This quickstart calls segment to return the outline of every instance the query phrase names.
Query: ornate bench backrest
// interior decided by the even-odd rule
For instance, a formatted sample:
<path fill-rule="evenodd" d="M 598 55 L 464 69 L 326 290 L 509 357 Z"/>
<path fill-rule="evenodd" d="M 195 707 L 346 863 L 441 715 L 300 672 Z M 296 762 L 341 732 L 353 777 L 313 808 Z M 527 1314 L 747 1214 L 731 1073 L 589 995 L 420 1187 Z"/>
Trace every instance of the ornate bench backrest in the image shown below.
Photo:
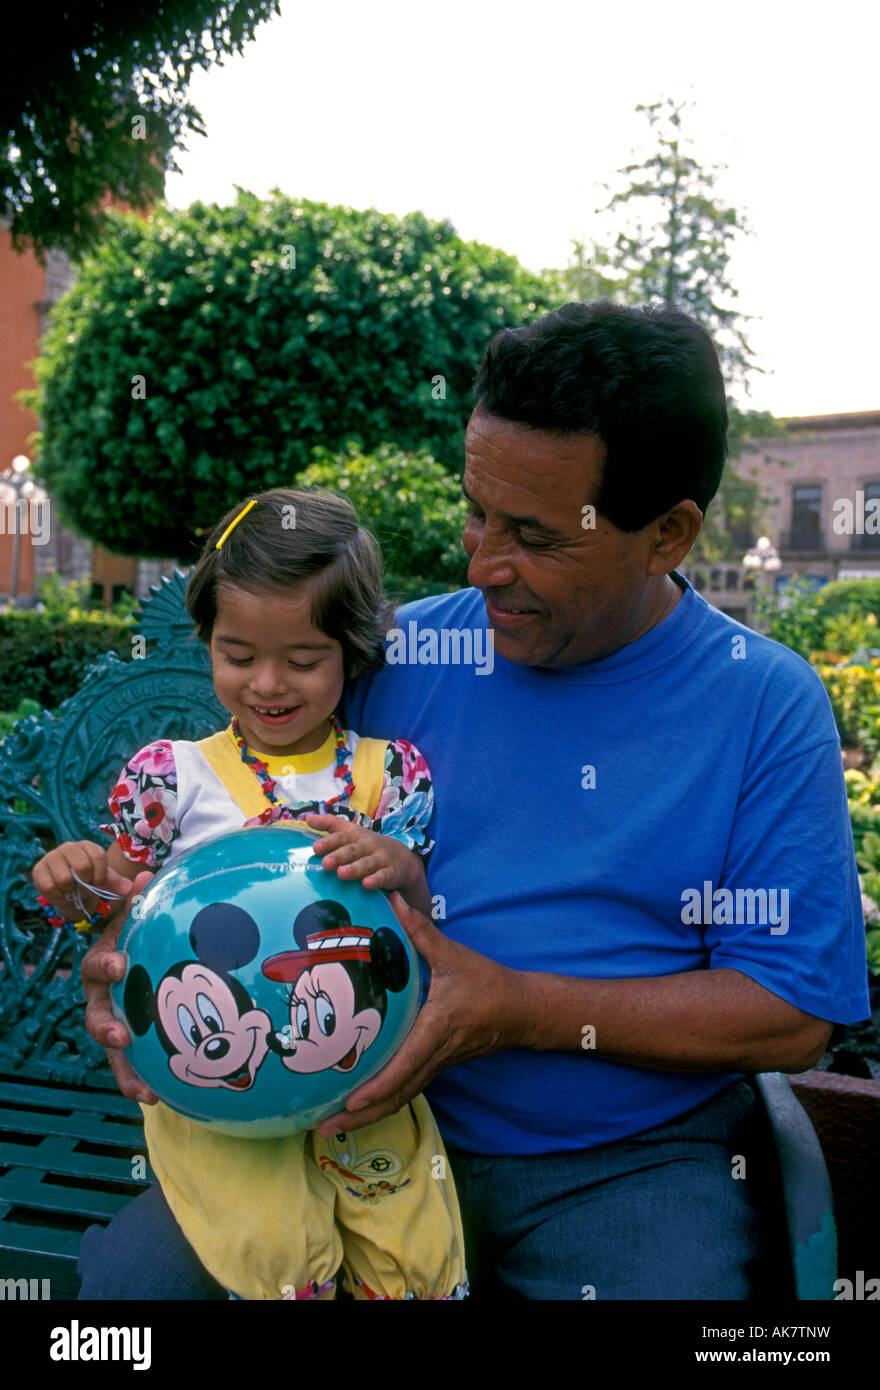
<path fill-rule="evenodd" d="M 85 1034 L 79 963 L 88 942 L 70 929 L 53 929 L 34 917 L 39 911 L 30 877 L 31 866 L 53 842 L 84 839 L 110 843 L 97 827 L 107 816 L 107 797 L 127 757 L 155 738 L 199 739 L 223 726 L 228 718 L 214 696 L 207 653 L 197 639 L 183 603 L 187 576 L 180 571 L 163 583 L 141 607 L 132 630 L 132 661 L 110 653 L 88 669 L 81 689 L 53 715 L 47 712 L 22 719 L 0 744 L 0 1065 L 52 1080 L 80 1081 L 106 1065 L 105 1054 Z"/>

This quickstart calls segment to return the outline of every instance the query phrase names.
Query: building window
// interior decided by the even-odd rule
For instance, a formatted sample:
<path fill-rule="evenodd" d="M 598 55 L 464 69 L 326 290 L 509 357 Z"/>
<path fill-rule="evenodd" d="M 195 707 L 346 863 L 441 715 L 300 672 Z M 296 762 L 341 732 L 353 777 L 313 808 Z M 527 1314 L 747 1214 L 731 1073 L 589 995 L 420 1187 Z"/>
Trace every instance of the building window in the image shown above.
<path fill-rule="evenodd" d="M 729 528 L 728 533 L 732 547 L 743 552 L 753 547 L 757 539 L 757 533 L 748 524 L 739 524 Z"/>
<path fill-rule="evenodd" d="M 725 591 L 736 591 L 739 587 L 739 573 L 736 569 L 728 568 L 725 574 Z"/>
<path fill-rule="evenodd" d="M 878 509 L 868 504 L 880 498 L 880 482 L 869 482 L 864 487 L 864 497 L 865 529 L 863 534 L 855 534 L 853 548 L 864 551 L 880 551 L 880 535 L 874 531 L 877 525 L 875 513 Z"/>
<path fill-rule="evenodd" d="M 793 487 L 793 501 L 791 545 L 793 549 L 810 550 L 818 550 L 822 548 L 821 535 L 821 486 L 798 485 Z"/>

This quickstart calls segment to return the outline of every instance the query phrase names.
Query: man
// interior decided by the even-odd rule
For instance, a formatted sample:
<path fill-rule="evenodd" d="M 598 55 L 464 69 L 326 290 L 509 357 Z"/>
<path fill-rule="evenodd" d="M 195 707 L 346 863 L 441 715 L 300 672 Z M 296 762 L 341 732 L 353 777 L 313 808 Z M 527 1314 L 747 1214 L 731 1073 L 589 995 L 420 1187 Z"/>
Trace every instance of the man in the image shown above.
<path fill-rule="evenodd" d="M 432 970 L 429 1000 L 395 1059 L 320 1130 L 330 1134 L 373 1122 L 425 1088 L 449 1150 L 464 1217 L 474 1291 L 530 1299 L 748 1299 L 769 1290 L 778 1276 L 771 1145 L 747 1073 L 804 1070 L 821 1057 L 833 1024 L 868 1017 L 864 932 L 837 733 L 819 678 L 798 657 L 711 610 L 678 573 L 719 483 L 727 450 L 724 387 L 711 341 L 685 314 L 669 309 L 571 305 L 492 340 L 480 369 L 466 441 L 467 550 L 471 589 L 418 602 L 399 613 L 383 672 L 348 692 L 346 721 L 369 736 L 404 728 L 431 765 L 437 796 L 429 877 L 437 925 L 396 902 L 399 918 Z M 111 958 L 104 942 L 85 959 L 91 1032 L 106 1045 L 122 1038 L 105 1009 Z M 151 1195 L 147 1230 L 184 1266 L 171 1219 Z M 96 1253 L 84 1262 L 86 1297 L 127 1296 L 95 1275 Z M 102 1236 L 104 1261 L 135 1236 L 124 1224 Z M 190 1269 L 188 1291 L 147 1296 L 212 1296 Z M 114 1066 L 128 1095 L 137 1089 L 118 1058 Z M 157 1284 L 172 1280 L 170 1255 Z"/>

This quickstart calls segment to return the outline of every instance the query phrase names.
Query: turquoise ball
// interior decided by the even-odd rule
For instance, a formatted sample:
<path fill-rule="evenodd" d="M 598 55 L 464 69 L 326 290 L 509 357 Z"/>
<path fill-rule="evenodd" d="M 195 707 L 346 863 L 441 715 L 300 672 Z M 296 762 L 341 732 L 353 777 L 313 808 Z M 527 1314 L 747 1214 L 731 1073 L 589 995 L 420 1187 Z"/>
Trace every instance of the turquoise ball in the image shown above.
<path fill-rule="evenodd" d="M 127 1055 L 135 1071 L 168 1106 L 216 1131 L 241 1137 L 272 1138 L 311 1128 L 343 1108 L 348 1095 L 391 1060 L 412 1025 L 420 1004 L 420 960 L 383 894 L 324 869 L 311 848 L 318 835 L 282 823 L 228 833 L 183 854 L 153 877 L 124 922 L 118 948 L 128 960 L 125 977 L 110 989 L 113 1012 L 132 1034 Z"/>

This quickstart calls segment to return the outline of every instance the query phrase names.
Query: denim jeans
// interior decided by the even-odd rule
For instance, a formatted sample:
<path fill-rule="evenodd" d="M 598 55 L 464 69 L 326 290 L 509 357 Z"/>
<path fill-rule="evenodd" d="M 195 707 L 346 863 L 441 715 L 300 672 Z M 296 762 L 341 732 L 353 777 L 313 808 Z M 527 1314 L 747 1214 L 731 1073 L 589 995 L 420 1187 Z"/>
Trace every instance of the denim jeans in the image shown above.
<path fill-rule="evenodd" d="M 623 1141 L 578 1151 L 530 1156 L 482 1156 L 447 1148 L 462 1210 L 472 1296 L 489 1300 L 745 1300 L 792 1295 L 775 1150 L 762 1105 L 749 1082 L 742 1079 L 687 1115 Z M 157 1185 L 125 1206 L 107 1228 L 91 1227 L 84 1235 L 80 1255 L 81 1299 L 225 1300 L 227 1292 L 208 1274 L 184 1239 Z"/>
<path fill-rule="evenodd" d="M 469 1277 L 474 1294 L 495 1299 L 561 1300 L 746 1300 L 794 1296 L 775 1147 L 763 1107 L 750 1082 L 741 1080 L 689 1114 L 628 1139 L 582 1151 L 537 1156 L 481 1157 L 447 1147 L 462 1209 Z"/>

